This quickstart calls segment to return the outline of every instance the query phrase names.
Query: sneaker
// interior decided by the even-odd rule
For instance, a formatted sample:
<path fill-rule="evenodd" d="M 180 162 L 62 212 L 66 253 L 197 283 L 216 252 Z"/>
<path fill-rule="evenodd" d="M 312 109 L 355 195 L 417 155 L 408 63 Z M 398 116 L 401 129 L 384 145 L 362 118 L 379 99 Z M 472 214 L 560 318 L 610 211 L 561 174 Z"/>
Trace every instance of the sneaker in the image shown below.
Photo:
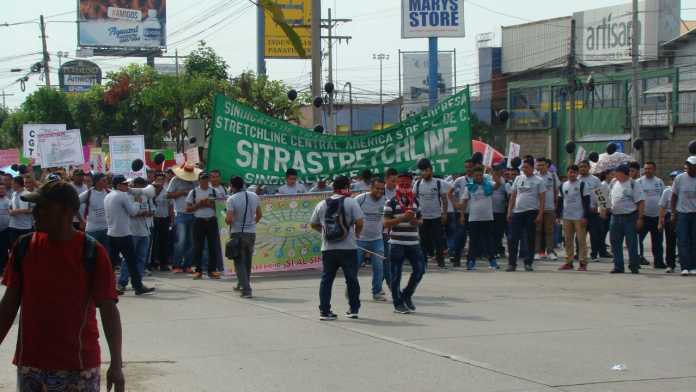
<path fill-rule="evenodd" d="M 537 261 L 543 260 L 541 259 L 545 257 L 545 255 L 544 254 L 538 253 L 534 255 L 534 260 Z"/>
<path fill-rule="evenodd" d="M 641 257 L 640 260 L 640 265 L 641 265 L 645 266 L 650 265 L 649 261 L 643 257 Z"/>
<path fill-rule="evenodd" d="M 403 314 L 408 314 L 411 312 L 406 306 L 402 305 L 398 306 L 396 306 L 394 310 L 394 313 Z"/>
<path fill-rule="evenodd" d="M 551 261 L 557 261 L 558 259 L 557 255 L 554 253 L 552 252 L 548 254 L 547 259 Z"/>
<path fill-rule="evenodd" d="M 494 270 L 498 270 L 500 268 L 496 260 L 494 259 L 489 262 L 489 269 Z"/>
<path fill-rule="evenodd" d="M 145 286 L 144 286 L 140 289 L 135 291 L 135 294 L 138 296 L 153 293 L 155 290 L 155 288 L 149 288 Z"/>
<path fill-rule="evenodd" d="M 467 269 L 468 271 L 472 271 L 475 270 L 476 265 L 476 261 L 474 260 L 468 260 L 467 263 Z"/>
<path fill-rule="evenodd" d="M 612 274 L 622 274 L 626 271 L 622 270 L 614 269 L 609 272 Z"/>
<path fill-rule="evenodd" d="M 118 287 L 116 290 L 118 296 L 121 296 L 125 294 L 125 290 L 122 290 L 121 287 Z"/>
<path fill-rule="evenodd" d="M 241 286 L 237 285 L 233 288 L 233 291 L 237 291 L 238 292 L 242 291 L 242 290 Z"/>
<path fill-rule="evenodd" d="M 379 302 L 386 302 L 387 300 L 384 294 L 380 293 L 373 295 L 373 300 Z"/>
<path fill-rule="evenodd" d="M 581 264 L 578 269 L 578 271 L 582 272 L 586 272 L 588 270 L 587 268 L 587 264 Z"/>
<path fill-rule="evenodd" d="M 666 264 L 662 263 L 655 263 L 654 265 L 654 269 L 665 269 L 667 268 Z"/>
<path fill-rule="evenodd" d="M 117 291 L 122 292 L 128 291 L 128 290 L 127 286 L 118 285 L 117 290 Z"/>
<path fill-rule="evenodd" d="M 319 319 L 322 321 L 333 321 L 337 319 L 337 315 L 332 312 L 327 312 L 329 313 L 320 313 L 320 315 Z"/>
<path fill-rule="evenodd" d="M 599 256 L 600 258 L 604 258 L 613 259 L 613 255 L 611 253 L 607 252 L 600 252 Z"/>
<path fill-rule="evenodd" d="M 182 268 L 176 267 L 171 270 L 171 271 L 176 274 L 179 274 L 184 272 L 184 270 Z"/>
<path fill-rule="evenodd" d="M 562 266 L 557 269 L 559 270 L 574 270 L 573 263 L 571 262 L 566 262 L 566 263 L 562 265 Z"/>
<path fill-rule="evenodd" d="M 591 257 L 591 261 L 594 262 L 600 262 L 600 259 L 597 257 L 593 257 L 595 256 Z"/>
<path fill-rule="evenodd" d="M 202 279 L 203 275 L 201 272 L 197 272 L 193 273 L 193 276 L 192 276 L 194 280 L 198 280 Z"/>
<path fill-rule="evenodd" d="M 153 276 L 152 275 L 152 271 L 150 269 L 146 269 L 145 271 L 145 275 L 149 277 Z"/>
<path fill-rule="evenodd" d="M 681 275 L 684 276 L 689 276 L 689 271 L 685 269 L 681 271 Z"/>
<path fill-rule="evenodd" d="M 242 298 L 246 299 L 250 299 L 252 298 L 252 294 L 249 292 L 247 293 L 243 293 L 239 296 Z"/>
<path fill-rule="evenodd" d="M 358 319 L 359 317 L 358 312 L 348 311 L 346 311 L 345 316 L 350 319 Z"/>
<path fill-rule="evenodd" d="M 508 272 L 515 272 L 516 270 L 516 266 L 508 265 L 508 266 L 505 271 Z"/>
<path fill-rule="evenodd" d="M 188 274 L 193 273 L 194 271 L 192 267 L 188 267 L 184 269 L 184 272 Z"/>
<path fill-rule="evenodd" d="M 630 268 L 631 273 L 634 274 L 640 274 L 640 269 L 638 268 Z"/>
<path fill-rule="evenodd" d="M 221 273 L 216 271 L 214 272 L 212 272 L 208 275 L 210 279 L 221 279 Z"/>
<path fill-rule="evenodd" d="M 669 267 L 665 269 L 665 273 L 669 274 L 674 273 L 674 269 L 670 267 Z"/>
<path fill-rule="evenodd" d="M 411 312 L 415 312 L 416 310 L 416 308 L 412 301 L 412 298 L 408 297 L 410 298 L 404 298 L 404 304 Z"/>
<path fill-rule="evenodd" d="M 524 266 L 526 272 L 533 272 L 534 270 L 531 264 L 525 264 L 525 268 Z"/>
<path fill-rule="evenodd" d="M 689 271 L 689 274 L 693 276 L 696 276 L 696 269 L 693 269 Z"/>

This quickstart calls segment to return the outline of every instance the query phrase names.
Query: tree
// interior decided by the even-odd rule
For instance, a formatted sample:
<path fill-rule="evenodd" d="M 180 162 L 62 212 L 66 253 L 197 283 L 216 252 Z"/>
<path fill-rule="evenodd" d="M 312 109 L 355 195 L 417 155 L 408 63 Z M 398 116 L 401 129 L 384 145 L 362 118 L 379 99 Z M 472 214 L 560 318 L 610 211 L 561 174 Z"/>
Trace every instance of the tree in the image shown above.
<path fill-rule="evenodd" d="M 470 120 L 471 127 L 472 131 L 472 139 L 480 140 L 488 143 L 492 145 L 492 134 L 493 128 L 488 124 L 479 120 L 475 113 L 471 113 Z"/>
<path fill-rule="evenodd" d="M 47 87 L 43 87 L 38 90 L 27 97 L 21 107 L 25 115 L 26 122 L 52 124 L 66 124 L 68 128 L 72 127 L 72 116 L 69 107 L 68 100 L 65 94 Z"/>
<path fill-rule="evenodd" d="M 226 80 L 229 78 L 227 70 L 229 67 L 223 58 L 216 53 L 214 49 L 206 45 L 205 41 L 200 41 L 198 48 L 190 53 L 189 56 L 185 62 L 185 72 L 188 77 L 201 77 L 216 80 Z"/>
<path fill-rule="evenodd" d="M 290 101 L 287 97 L 288 86 L 281 81 L 270 80 L 264 75 L 258 76 L 252 71 L 247 71 L 232 80 L 232 92 L 231 97 L 254 108 L 259 111 L 273 117 L 287 121 L 298 121 L 300 116 L 299 105 L 298 101 Z"/>

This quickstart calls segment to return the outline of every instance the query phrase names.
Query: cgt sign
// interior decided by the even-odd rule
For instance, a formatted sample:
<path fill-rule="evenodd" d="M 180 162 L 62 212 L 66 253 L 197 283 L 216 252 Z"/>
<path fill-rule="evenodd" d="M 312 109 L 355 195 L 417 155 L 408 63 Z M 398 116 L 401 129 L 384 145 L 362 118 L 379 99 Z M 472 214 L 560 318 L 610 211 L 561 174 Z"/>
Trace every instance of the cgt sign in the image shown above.
<path fill-rule="evenodd" d="M 402 38 L 456 37 L 465 37 L 464 18 L 464 0 L 402 0 Z"/>

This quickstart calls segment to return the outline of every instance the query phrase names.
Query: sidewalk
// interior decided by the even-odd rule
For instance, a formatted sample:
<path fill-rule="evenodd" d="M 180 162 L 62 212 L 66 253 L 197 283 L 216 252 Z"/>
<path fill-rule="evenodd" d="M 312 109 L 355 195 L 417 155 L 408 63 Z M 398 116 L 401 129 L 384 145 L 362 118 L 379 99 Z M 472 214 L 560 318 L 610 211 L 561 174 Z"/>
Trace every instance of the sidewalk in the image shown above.
<path fill-rule="evenodd" d="M 581 392 L 696 391 L 696 277 L 666 276 L 663 272 L 644 267 L 641 275 L 608 275 L 611 263 L 591 263 L 589 273 L 555 271 L 561 263 L 539 262 L 535 273 L 489 272 L 481 262 L 479 271 L 429 269 L 414 299 L 418 312 L 410 315 L 393 314 L 391 303 L 374 303 L 369 292 L 369 268 L 361 276 L 363 306 L 358 321 L 340 317 L 347 308 L 342 277 L 337 278 L 333 302 L 339 321 L 322 323 L 317 317 L 319 274 L 315 271 L 256 277 L 253 281 L 255 299 L 242 301 L 233 290 L 234 281 L 195 280 L 170 274 L 159 274 L 148 280 L 158 288 L 155 296 L 136 299 L 131 290 L 121 300 L 120 305 L 124 326 L 124 357 L 129 391 L 294 391 L 310 392 L 371 391 L 476 391 Z M 0 390 L 15 390 L 15 369 L 10 363 L 17 331 L 14 327 L 0 351 Z M 610 368 L 623 363 L 628 369 L 620 372 Z"/>

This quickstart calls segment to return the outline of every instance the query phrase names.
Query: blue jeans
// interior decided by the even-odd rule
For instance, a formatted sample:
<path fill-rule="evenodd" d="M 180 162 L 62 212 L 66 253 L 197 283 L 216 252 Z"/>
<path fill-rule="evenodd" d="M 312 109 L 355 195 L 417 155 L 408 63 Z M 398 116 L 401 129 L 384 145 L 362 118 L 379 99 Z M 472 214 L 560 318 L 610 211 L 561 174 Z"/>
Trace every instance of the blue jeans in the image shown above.
<path fill-rule="evenodd" d="M 447 224 L 445 229 L 446 233 L 448 254 L 450 257 L 454 254 L 455 246 L 455 238 L 457 230 L 457 216 L 455 212 L 448 212 L 448 219 Z"/>
<path fill-rule="evenodd" d="M 351 312 L 358 313 L 360 306 L 360 302 L 359 298 L 360 290 L 357 274 L 358 270 L 356 260 L 358 252 L 354 249 L 348 250 L 332 250 L 322 251 L 322 262 L 323 268 L 319 292 L 320 304 L 319 308 L 321 313 L 324 314 L 331 312 L 331 298 L 333 283 L 340 267 L 343 271 L 348 290 L 349 304 Z"/>
<path fill-rule="evenodd" d="M 539 211 L 534 210 L 518 213 L 513 213 L 510 228 L 511 235 L 508 262 L 511 267 L 517 267 L 518 251 L 519 249 L 521 258 L 524 254 L 524 261 L 525 265 L 532 265 L 533 261 L 536 230 L 535 227 L 535 220 L 538 215 Z"/>
<path fill-rule="evenodd" d="M 194 218 L 193 214 L 180 213 L 176 215 L 175 219 L 176 233 L 176 239 L 174 249 L 174 253 L 173 266 L 181 268 L 189 268 L 193 263 L 193 226 Z"/>
<path fill-rule="evenodd" d="M 454 223 L 455 231 L 452 240 L 452 253 L 450 254 L 451 262 L 455 265 L 460 265 L 463 251 L 467 241 L 468 229 L 468 214 L 465 214 L 465 223 L 463 224 L 460 223 L 460 217 L 461 213 L 458 212 L 454 214 Z M 448 225 L 449 227 L 449 220 Z"/>
<path fill-rule="evenodd" d="M 614 265 L 614 269 L 618 271 L 624 271 L 624 237 L 628 248 L 629 258 L 629 267 L 632 271 L 640 269 L 640 261 L 638 251 L 638 239 L 636 227 L 637 217 L 637 212 L 632 214 L 612 215 L 610 225 L 610 239 L 613 255 Z"/>
<path fill-rule="evenodd" d="M 411 298 L 423 277 L 425 265 L 425 258 L 420 245 L 404 245 L 390 244 L 390 254 L 392 281 L 391 282 L 391 288 L 393 303 L 395 307 L 402 306 L 404 298 Z M 403 266 L 405 259 L 408 259 L 412 268 L 412 272 L 406 287 L 401 291 L 400 286 Z"/>
<path fill-rule="evenodd" d="M 696 263 L 694 259 L 696 258 L 696 213 L 678 213 L 677 222 L 678 257 L 682 270 L 691 270 L 696 269 Z"/>
<path fill-rule="evenodd" d="M 109 251 L 108 242 L 107 230 L 99 230 L 97 231 L 90 231 L 85 233 L 92 237 L 92 238 L 96 240 L 107 250 L 107 255 Z"/>
<path fill-rule="evenodd" d="M 134 246 L 137 269 L 141 276 L 143 275 L 148 256 L 150 236 L 132 236 L 133 246 Z M 119 286 L 127 286 L 130 276 L 125 260 L 121 265 L 121 270 L 118 282 Z"/>
<path fill-rule="evenodd" d="M 368 254 L 368 256 L 371 260 L 373 273 L 372 280 L 372 294 L 376 295 L 382 292 L 382 283 L 385 278 L 385 261 L 388 266 L 389 264 L 388 260 L 383 260 L 378 257 Z M 382 239 L 375 240 L 358 240 L 357 245 L 362 248 L 380 255 L 384 255 L 384 244 Z M 365 252 L 358 248 L 357 255 L 357 265 L 359 270 L 365 258 Z"/>

